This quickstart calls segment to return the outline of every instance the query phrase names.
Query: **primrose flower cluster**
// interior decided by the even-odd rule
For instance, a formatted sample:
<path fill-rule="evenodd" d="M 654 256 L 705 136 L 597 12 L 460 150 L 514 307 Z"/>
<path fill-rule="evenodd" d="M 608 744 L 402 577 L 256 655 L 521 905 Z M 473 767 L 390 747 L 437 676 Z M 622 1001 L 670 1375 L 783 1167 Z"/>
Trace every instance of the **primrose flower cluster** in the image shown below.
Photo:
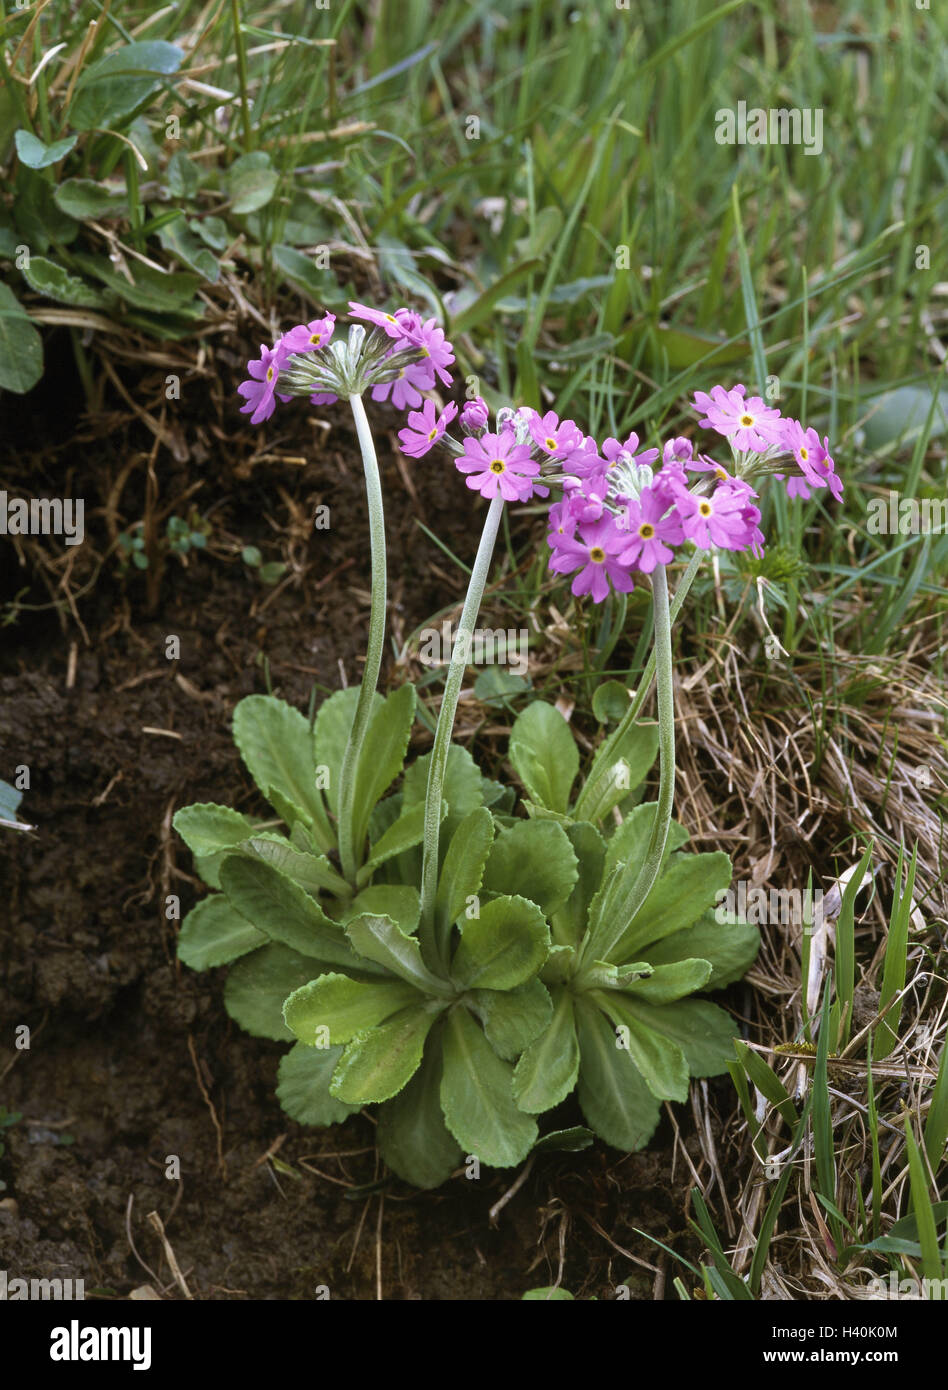
<path fill-rule="evenodd" d="M 659 448 L 643 449 L 635 432 L 622 441 L 609 437 L 599 444 L 572 421 L 529 409 L 499 411 L 495 431 L 490 431 L 487 405 L 479 398 L 467 403 L 460 413 L 463 445 L 444 433 L 452 414 L 437 415 L 432 401 L 408 417 L 409 427 L 399 432 L 403 451 L 418 457 L 440 440 L 456 454 L 455 466 L 467 476 L 467 486 L 486 496 L 521 502 L 560 489 L 549 510 L 550 570 L 573 575 L 572 592 L 602 602 L 610 591 L 631 592 L 636 572 L 646 574 L 674 559 L 675 548 L 688 541 L 699 549 L 762 552 L 763 542 L 754 480 L 772 474 L 785 483 L 789 497 L 809 498 L 812 489 L 826 487 L 838 500 L 843 489 L 825 439 L 738 386 L 728 390 L 719 385 L 694 397 L 700 425 L 711 429 L 730 444 L 731 469 L 695 449 L 690 439 L 677 436 Z"/>
<path fill-rule="evenodd" d="M 630 593 L 635 578 L 673 560 L 677 546 L 763 553 L 756 481 L 772 475 L 784 483 L 789 498 L 810 498 L 812 490 L 826 488 L 838 500 L 843 492 L 827 440 L 739 385 L 695 392 L 698 425 L 711 430 L 730 447 L 729 467 L 699 451 L 688 437 L 676 437 L 644 450 L 637 434 L 597 442 L 570 419 L 524 407 L 499 409 L 492 428 L 489 408 L 481 397 L 440 408 L 422 393 L 450 384 L 454 350 L 436 321 L 403 307 L 389 313 L 351 302 L 350 314 L 372 328 L 351 327 L 347 345 L 332 341 L 336 321 L 332 314 L 292 329 L 248 366 L 249 379 L 237 387 L 254 424 L 270 417 L 277 401 L 305 394 L 318 405 L 371 388 L 372 398 L 408 411 L 406 426 L 399 431 L 400 449 L 410 457 L 421 458 L 437 445 L 448 449 L 469 488 L 488 498 L 520 503 L 557 493 L 548 510 L 551 571 L 572 576 L 572 592 L 602 602 L 611 591 Z M 447 429 L 457 418 L 462 438 L 456 440 Z"/>
<path fill-rule="evenodd" d="M 403 307 L 390 314 L 353 301 L 348 305 L 353 318 L 372 324 L 373 334 L 351 335 L 348 344 L 333 343 L 336 320 L 332 313 L 288 330 L 271 348 L 261 344 L 260 357 L 248 363 L 248 379 L 238 385 L 238 393 L 246 400 L 240 411 L 251 415 L 251 423 L 258 424 L 272 416 L 278 400 L 285 403 L 297 395 L 306 394 L 313 405 L 333 404 L 340 396 L 360 393 L 365 386 L 370 386 L 373 401 L 390 401 L 398 409 L 404 410 L 422 405 L 422 392 L 434 389 L 438 377 L 446 387 L 453 382 L 446 368 L 454 362 L 453 348 L 434 318 L 424 321 L 417 312 Z"/>

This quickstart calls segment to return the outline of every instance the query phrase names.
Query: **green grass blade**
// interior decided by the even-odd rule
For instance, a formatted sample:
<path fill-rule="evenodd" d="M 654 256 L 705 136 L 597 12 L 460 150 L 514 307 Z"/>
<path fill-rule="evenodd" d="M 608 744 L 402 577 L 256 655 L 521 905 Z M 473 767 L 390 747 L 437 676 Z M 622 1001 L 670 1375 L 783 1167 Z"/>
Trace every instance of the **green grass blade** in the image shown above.
<path fill-rule="evenodd" d="M 912 1211 L 917 1224 L 918 1238 L 922 1253 L 922 1268 L 924 1277 L 939 1281 L 943 1275 L 941 1254 L 938 1240 L 936 1221 L 928 1185 L 928 1181 L 922 1156 L 911 1127 L 910 1115 L 906 1113 L 904 1122 L 908 1155 Z"/>
<path fill-rule="evenodd" d="M 898 1041 L 898 1030 L 902 1008 L 902 1000 L 892 1003 L 905 987 L 908 930 L 917 863 L 917 845 L 913 851 L 904 888 L 901 890 L 903 856 L 900 850 L 895 890 L 883 970 L 883 979 L 880 995 L 880 1013 L 886 1013 L 877 1030 L 876 1058 L 881 1060 L 890 1055 Z"/>

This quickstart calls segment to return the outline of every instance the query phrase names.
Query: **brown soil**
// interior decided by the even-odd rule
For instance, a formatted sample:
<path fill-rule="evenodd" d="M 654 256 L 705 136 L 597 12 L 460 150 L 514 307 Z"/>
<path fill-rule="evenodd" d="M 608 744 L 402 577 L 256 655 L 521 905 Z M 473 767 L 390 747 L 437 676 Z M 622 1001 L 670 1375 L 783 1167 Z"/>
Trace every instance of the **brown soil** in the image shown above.
<path fill-rule="evenodd" d="M 0 777 L 25 763 L 31 772 L 20 815 L 39 828 L 0 837 L 0 886 L 7 911 L 0 943 L 0 1103 L 23 1117 L 1 1132 L 0 1266 L 12 1276 L 79 1278 L 103 1297 L 123 1297 L 147 1283 L 169 1298 L 183 1297 L 148 1214 L 157 1210 L 190 1292 L 197 1298 L 313 1298 L 322 1286 L 336 1299 L 517 1299 L 529 1287 L 553 1282 L 563 1255 L 563 1283 L 578 1295 L 612 1298 L 615 1284 L 629 1284 L 634 1298 L 662 1296 L 647 1265 L 678 1272 L 634 1227 L 694 1254 L 683 1213 L 691 1178 L 667 1119 L 651 1151 L 625 1158 L 599 1145 L 581 1154 L 542 1156 L 493 1228 L 487 1214 L 517 1174 L 492 1172 L 422 1195 L 384 1174 L 374 1149 L 372 1119 L 363 1114 L 330 1131 L 305 1130 L 285 1117 L 273 1094 L 280 1047 L 240 1033 L 223 1010 L 223 970 L 198 976 L 177 964 L 164 899 L 178 893 L 185 913 L 202 889 L 169 822 L 175 808 L 202 799 L 251 808 L 255 796 L 229 735 L 229 718 L 237 699 L 267 686 L 305 709 L 312 694 L 356 680 L 367 615 L 368 562 L 361 468 L 345 412 L 322 412 L 330 429 L 307 433 L 305 408 L 254 435 L 229 403 L 221 414 L 229 434 L 197 414 L 176 427 L 185 444 L 177 460 L 110 394 L 112 413 L 79 419 L 83 403 L 45 386 L 20 403 L 5 401 L 0 437 L 22 445 L 0 474 L 11 495 L 71 495 L 85 498 L 87 540 L 67 558 L 74 611 L 50 607 L 50 591 L 64 578 L 61 542 L 29 540 L 13 566 L 6 540 L 0 597 Z M 459 480 L 428 460 L 407 471 L 382 447 L 390 558 L 390 626 L 398 639 L 461 593 L 461 575 L 417 525 L 418 519 L 468 562 L 476 545 L 469 498 Z M 182 562 L 170 556 L 149 612 L 146 575 L 120 572 L 109 542 L 142 513 L 149 459 L 158 503 L 169 510 L 202 477 L 194 502 L 213 524 L 210 550 Z M 235 552 L 250 543 L 290 564 L 290 579 L 275 591 L 251 576 Z M 253 460 L 253 449 L 308 457 L 305 464 Z M 311 530 L 317 502 L 332 506 L 331 529 Z M 683 1141 L 700 1165 L 688 1115 L 678 1108 Z M 15 1028 L 31 1029 L 29 1051 L 14 1048 Z M 180 661 L 164 655 L 170 634 L 181 640 Z M 180 1158 L 180 1181 L 164 1176 L 171 1155 Z M 568 1104 L 551 1127 L 581 1120 Z M 728 1113 L 727 1081 L 710 1087 Z M 135 465 L 116 495 L 116 481 L 129 460 Z"/>

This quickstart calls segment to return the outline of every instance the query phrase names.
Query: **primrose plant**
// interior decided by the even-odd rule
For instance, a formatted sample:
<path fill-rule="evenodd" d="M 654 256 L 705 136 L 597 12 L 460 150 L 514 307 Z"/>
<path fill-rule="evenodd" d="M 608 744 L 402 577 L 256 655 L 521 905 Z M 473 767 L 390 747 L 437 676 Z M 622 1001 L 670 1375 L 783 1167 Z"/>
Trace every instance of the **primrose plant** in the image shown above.
<path fill-rule="evenodd" d="M 687 832 L 672 819 L 675 760 L 671 627 L 704 558 L 716 550 L 762 549 L 756 482 L 774 474 L 794 497 L 840 486 L 825 441 L 738 386 L 695 396 L 700 420 L 731 446 L 727 468 L 679 438 L 643 451 L 636 435 L 598 442 L 555 414 L 501 407 L 493 418 L 482 398 L 438 408 L 428 392 L 449 383 L 453 352 L 438 324 L 404 308 L 389 313 L 352 303 L 353 326 L 341 341 L 332 314 L 293 329 L 250 364 L 243 409 L 257 424 L 292 397 L 349 401 L 361 447 L 369 508 L 372 596 L 364 681 L 325 700 L 312 721 L 279 698 L 254 694 L 237 704 L 232 725 L 237 748 L 273 815 L 253 818 L 212 803 L 179 809 L 174 821 L 212 893 L 193 908 L 180 928 L 178 955 L 195 970 L 230 964 L 224 1002 L 234 1020 L 252 1034 L 296 1043 L 280 1062 L 277 1095 L 286 1112 L 302 1123 L 328 1126 L 367 1104 L 378 1105 L 378 1145 L 391 1170 L 420 1187 L 436 1187 L 466 1160 L 512 1167 L 535 1148 L 588 1142 L 583 1129 L 539 1131 L 539 1119 L 575 1091 L 590 1129 L 620 1150 L 640 1149 L 656 1130 L 662 1101 L 685 1100 L 690 1077 L 722 1074 L 734 1055 L 732 1018 L 705 995 L 743 976 L 759 948 L 756 926 L 718 923 L 711 908 L 732 877 L 727 854 L 682 852 Z M 549 498 L 550 567 L 596 603 L 649 575 L 654 613 L 654 648 L 634 699 L 584 769 L 570 727 L 553 706 L 536 700 L 518 716 L 510 734 L 509 758 L 525 793 L 518 814 L 514 790 L 483 775 L 468 752 L 451 741 L 457 705 L 504 504 Z M 409 412 L 399 442 L 409 458 L 445 448 L 469 487 L 489 502 L 447 676 L 431 753 L 406 762 L 417 698 L 411 684 L 378 694 L 385 616 L 386 572 L 383 497 L 364 395 Z M 657 799 L 642 803 L 640 789 L 657 753 L 661 764 Z M 669 599 L 667 570 L 679 552 L 688 558 L 673 600 Z M 658 724 L 639 718 L 654 680 Z"/>

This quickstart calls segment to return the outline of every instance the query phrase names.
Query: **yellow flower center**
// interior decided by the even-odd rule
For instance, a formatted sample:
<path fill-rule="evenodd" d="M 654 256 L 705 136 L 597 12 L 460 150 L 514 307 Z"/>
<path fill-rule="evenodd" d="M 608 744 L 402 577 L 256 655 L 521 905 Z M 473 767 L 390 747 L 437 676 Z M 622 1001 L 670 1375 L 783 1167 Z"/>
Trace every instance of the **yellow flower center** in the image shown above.
<path fill-rule="evenodd" d="M 727 472 L 720 466 L 715 469 L 715 473 L 718 478 L 722 480 L 727 480 L 728 476 Z"/>
<path fill-rule="evenodd" d="M 272 367 L 268 367 L 266 374 L 266 379 L 268 382 L 273 380 L 274 373 Z"/>
<path fill-rule="evenodd" d="M 702 501 L 699 505 L 699 511 L 700 515 L 706 518 L 712 514 L 712 506 L 706 501 Z"/>
<path fill-rule="evenodd" d="M 546 448 L 551 452 L 556 450 L 557 446 L 556 440 L 551 437 L 547 437 L 545 444 Z"/>
<path fill-rule="evenodd" d="M 494 474 L 499 475 L 505 472 L 506 466 L 504 460 L 496 457 L 489 465 L 489 470 Z"/>
<path fill-rule="evenodd" d="M 807 447 L 801 447 L 799 451 L 799 455 L 802 460 L 807 460 L 809 456 Z"/>
<path fill-rule="evenodd" d="M 655 529 L 653 525 L 647 522 L 641 524 L 638 531 L 639 536 L 644 540 L 649 540 L 653 538 L 655 534 Z"/>
<path fill-rule="evenodd" d="M 598 547 L 594 547 L 589 551 L 590 560 L 598 564 L 603 562 L 606 558 L 604 549 Z"/>
<path fill-rule="evenodd" d="M 318 346 L 321 340 L 322 334 L 320 333 L 314 333 L 310 335 L 309 340 L 311 344 Z"/>
<path fill-rule="evenodd" d="M 429 442 L 433 442 L 437 436 L 437 426 L 429 432 L 428 437 Z"/>

